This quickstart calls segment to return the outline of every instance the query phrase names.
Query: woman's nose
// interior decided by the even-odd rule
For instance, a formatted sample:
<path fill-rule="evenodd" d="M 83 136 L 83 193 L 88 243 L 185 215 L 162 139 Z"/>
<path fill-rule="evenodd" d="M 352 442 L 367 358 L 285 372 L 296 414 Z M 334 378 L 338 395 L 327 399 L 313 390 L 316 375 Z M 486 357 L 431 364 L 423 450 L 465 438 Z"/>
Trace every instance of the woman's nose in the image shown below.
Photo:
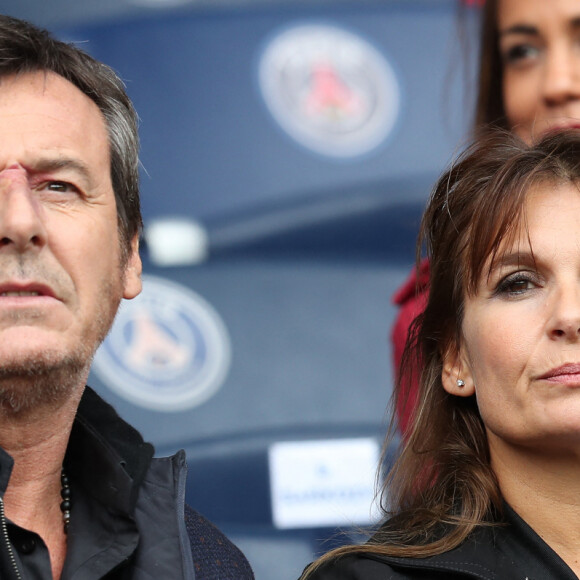
<path fill-rule="evenodd" d="M 564 104 L 569 100 L 580 99 L 580 53 L 576 47 L 565 46 L 553 50 L 546 55 L 546 59 L 544 77 L 543 96 L 545 101 L 548 106 L 558 106 Z"/>
<path fill-rule="evenodd" d="M 551 338 L 559 340 L 564 340 L 572 342 L 580 341 L 580 283 L 576 283 L 567 288 L 562 290 L 553 298 L 552 311 L 553 311 L 550 323 L 549 331 Z"/>

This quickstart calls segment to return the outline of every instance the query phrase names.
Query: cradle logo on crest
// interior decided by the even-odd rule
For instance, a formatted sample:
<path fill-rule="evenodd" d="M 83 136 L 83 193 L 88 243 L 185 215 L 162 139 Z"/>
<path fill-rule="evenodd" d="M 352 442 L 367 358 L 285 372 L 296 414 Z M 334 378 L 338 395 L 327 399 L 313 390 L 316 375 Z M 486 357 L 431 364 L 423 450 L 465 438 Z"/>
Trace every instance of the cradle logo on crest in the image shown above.
<path fill-rule="evenodd" d="M 215 310 L 201 297 L 187 288 L 164 279 L 150 276 L 143 276 L 143 292 L 133 300 L 123 302 L 111 331 L 97 352 L 93 366 L 94 371 L 115 392 L 129 401 L 144 407 L 161 411 L 182 411 L 199 405 L 211 397 L 222 385 L 229 369 L 231 351 L 229 338 L 223 322 Z"/>
<path fill-rule="evenodd" d="M 391 131 L 398 117 L 400 99 L 397 79 L 391 67 L 383 55 L 361 37 L 335 26 L 310 24 L 295 26 L 279 34 L 268 44 L 261 57 L 259 69 L 259 81 L 264 99 L 274 118 L 291 136 L 303 145 L 322 154 L 338 157 L 350 157 L 367 153 L 382 143 Z"/>

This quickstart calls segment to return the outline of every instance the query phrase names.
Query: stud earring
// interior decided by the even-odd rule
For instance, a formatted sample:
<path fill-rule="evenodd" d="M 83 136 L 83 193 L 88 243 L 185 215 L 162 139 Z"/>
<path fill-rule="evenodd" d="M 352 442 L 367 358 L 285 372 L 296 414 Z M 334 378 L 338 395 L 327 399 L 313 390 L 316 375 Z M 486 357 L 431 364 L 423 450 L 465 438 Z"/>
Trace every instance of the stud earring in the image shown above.
<path fill-rule="evenodd" d="M 465 386 L 465 382 L 461 379 L 457 379 L 456 384 L 457 382 L 457 387 L 461 388 Z"/>

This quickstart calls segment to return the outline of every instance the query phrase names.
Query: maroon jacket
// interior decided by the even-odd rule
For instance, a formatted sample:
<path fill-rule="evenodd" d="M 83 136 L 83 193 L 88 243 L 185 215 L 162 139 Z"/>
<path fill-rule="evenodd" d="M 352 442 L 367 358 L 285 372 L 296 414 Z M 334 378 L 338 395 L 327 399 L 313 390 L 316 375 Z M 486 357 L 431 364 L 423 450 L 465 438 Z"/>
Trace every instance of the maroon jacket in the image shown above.
<path fill-rule="evenodd" d="M 418 272 L 414 268 L 408 278 L 395 294 L 392 299 L 393 303 L 399 306 L 399 311 L 391 332 L 391 339 L 393 347 L 393 363 L 396 377 L 398 380 L 401 361 L 410 326 L 418 314 L 422 312 L 427 304 L 429 275 L 429 262 L 425 259 L 421 264 Z M 405 435 L 410 424 L 411 417 L 416 405 L 418 386 L 418 374 L 402 379 L 401 386 L 403 396 L 399 398 L 396 409 L 400 432 Z"/>

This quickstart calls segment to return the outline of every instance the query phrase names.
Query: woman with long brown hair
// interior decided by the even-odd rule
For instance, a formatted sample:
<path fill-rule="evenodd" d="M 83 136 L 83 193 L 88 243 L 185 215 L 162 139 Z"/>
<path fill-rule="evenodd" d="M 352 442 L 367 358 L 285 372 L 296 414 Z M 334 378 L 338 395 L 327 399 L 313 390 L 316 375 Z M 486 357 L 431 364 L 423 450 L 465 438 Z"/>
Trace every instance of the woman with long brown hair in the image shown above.
<path fill-rule="evenodd" d="M 474 135 L 493 126 L 513 131 L 528 143 L 538 139 L 549 132 L 580 127 L 580 0 L 486 0 L 483 9 L 480 39 L 480 57 L 476 108 L 473 127 Z M 395 370 L 400 368 L 403 349 L 411 322 L 423 309 L 427 299 L 426 290 L 429 279 L 429 263 L 424 261 L 417 276 L 414 272 L 393 298 L 400 310 L 392 329 L 393 356 Z M 415 406 L 418 376 L 405 378 L 404 384 L 406 396 L 399 401 L 398 413 L 400 430 L 404 434 L 408 429 Z"/>
<path fill-rule="evenodd" d="M 439 179 L 424 215 L 418 249 L 425 248 L 432 267 L 428 303 L 412 329 L 403 360 L 403 370 L 421 367 L 417 409 L 399 458 L 385 482 L 382 497 L 385 523 L 366 545 L 343 547 L 323 557 L 304 573 L 308 580 L 385 580 L 457 578 L 487 580 L 576 580 L 580 569 L 580 131 L 552 132 L 535 145 L 529 145 L 506 130 L 482 137 Z"/>

